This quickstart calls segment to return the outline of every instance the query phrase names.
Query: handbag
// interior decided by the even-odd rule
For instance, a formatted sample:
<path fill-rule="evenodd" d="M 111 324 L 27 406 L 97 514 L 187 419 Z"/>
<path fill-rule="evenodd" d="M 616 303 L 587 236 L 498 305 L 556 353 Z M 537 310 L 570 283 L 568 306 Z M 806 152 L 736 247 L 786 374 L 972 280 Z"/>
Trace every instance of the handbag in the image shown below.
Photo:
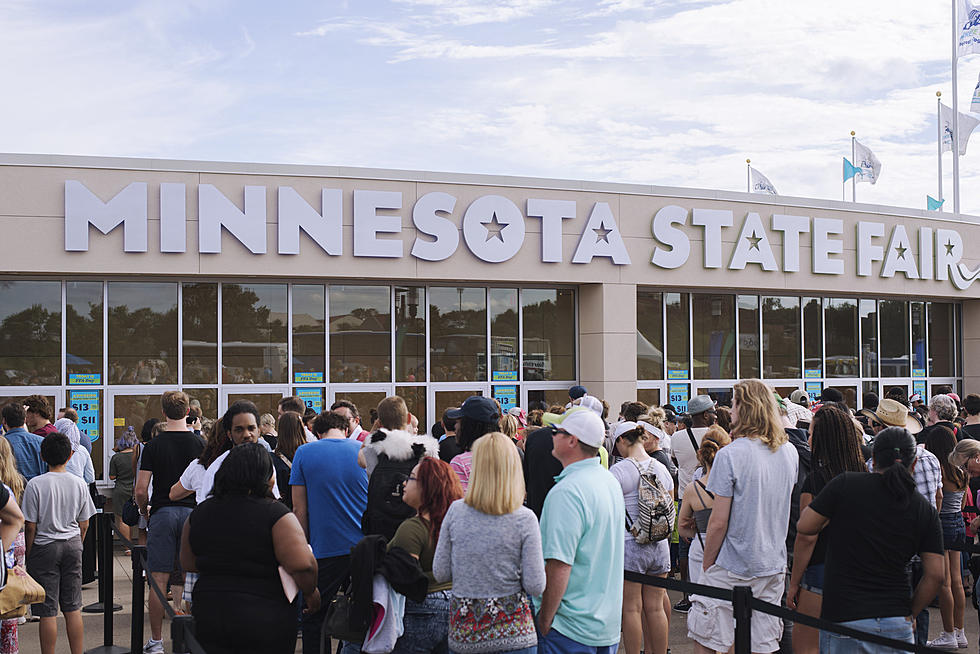
<path fill-rule="evenodd" d="M 18 565 L 7 570 L 7 582 L 3 589 L 0 589 L 0 619 L 6 619 L 20 617 L 26 615 L 28 605 L 43 602 L 45 598 L 44 588 L 27 573 L 23 566 Z"/>
<path fill-rule="evenodd" d="M 366 636 L 366 631 L 359 631 L 351 628 L 351 622 L 350 617 L 353 606 L 353 601 L 349 589 L 343 594 L 339 595 L 332 599 L 327 609 L 321 632 L 321 651 L 329 651 L 329 637 L 339 640 L 361 644 Z M 327 650 L 323 649 L 323 642 L 326 642 Z"/>
<path fill-rule="evenodd" d="M 134 498 L 132 498 L 121 508 L 121 518 L 123 522 L 129 526 L 135 526 L 139 523 L 140 515 L 139 507 L 137 505 Z"/>

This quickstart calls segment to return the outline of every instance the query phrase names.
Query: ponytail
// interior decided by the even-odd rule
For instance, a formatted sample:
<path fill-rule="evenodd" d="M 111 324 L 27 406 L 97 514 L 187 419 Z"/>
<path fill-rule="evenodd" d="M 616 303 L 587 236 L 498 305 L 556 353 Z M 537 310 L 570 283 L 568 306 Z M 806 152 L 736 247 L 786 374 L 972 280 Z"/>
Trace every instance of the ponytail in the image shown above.
<path fill-rule="evenodd" d="M 907 429 L 900 427 L 890 427 L 881 431 L 875 438 L 873 454 L 875 469 L 883 474 L 887 490 L 904 504 L 907 504 L 916 488 L 915 482 L 910 470 L 915 460 L 916 448 L 915 441 Z"/>

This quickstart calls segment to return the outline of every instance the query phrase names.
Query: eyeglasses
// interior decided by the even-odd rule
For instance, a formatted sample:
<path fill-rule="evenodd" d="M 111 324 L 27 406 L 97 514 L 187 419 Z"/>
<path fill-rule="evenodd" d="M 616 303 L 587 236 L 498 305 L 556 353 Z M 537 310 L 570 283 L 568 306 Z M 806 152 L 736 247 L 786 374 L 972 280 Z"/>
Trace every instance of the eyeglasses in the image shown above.
<path fill-rule="evenodd" d="M 405 480 L 406 484 L 409 481 L 417 481 L 417 477 L 409 475 Z"/>

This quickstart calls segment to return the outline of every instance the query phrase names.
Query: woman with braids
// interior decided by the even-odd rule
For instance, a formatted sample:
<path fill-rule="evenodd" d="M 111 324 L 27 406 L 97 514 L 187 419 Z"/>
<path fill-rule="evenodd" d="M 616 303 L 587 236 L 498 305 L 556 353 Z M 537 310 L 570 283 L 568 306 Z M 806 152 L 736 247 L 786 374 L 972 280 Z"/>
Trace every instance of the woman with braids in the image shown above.
<path fill-rule="evenodd" d="M 850 416 L 837 406 L 825 405 L 815 413 L 809 425 L 812 469 L 804 480 L 800 496 L 800 513 L 804 510 L 832 479 L 845 472 L 865 472 L 866 468 L 859 444 L 860 436 Z M 801 587 L 797 604 L 799 612 L 816 617 L 820 615 L 827 539 L 827 533 L 822 533 L 818 538 L 807 567 L 803 567 L 799 558 L 795 559 L 792 573 L 791 586 Z M 800 654 L 816 654 L 819 650 L 819 630 L 800 624 L 793 627 L 793 651 Z"/>
<path fill-rule="evenodd" d="M 731 443 L 731 438 L 725 430 L 717 425 L 712 425 L 704 435 L 697 453 L 698 462 L 703 472 L 701 477 L 688 485 L 684 492 L 684 498 L 679 511 L 678 533 L 680 537 L 690 541 L 690 549 L 688 558 L 689 580 L 693 583 L 698 583 L 702 570 L 704 541 L 715 495 L 707 490 L 712 466 L 716 455 L 721 448 Z"/>
<path fill-rule="evenodd" d="M 944 544 L 946 551 L 945 580 L 939 595 L 940 610 L 944 631 L 935 639 L 928 642 L 928 646 L 943 649 L 966 648 L 968 644 L 964 629 L 965 594 L 962 583 L 960 550 L 952 547 L 961 547 L 966 543 L 965 530 L 962 511 L 964 496 L 968 486 L 968 477 L 966 472 L 952 463 L 951 458 L 957 442 L 953 433 L 941 423 L 930 429 L 924 447 L 939 459 L 942 473 L 942 502 L 940 514 Z"/>
<path fill-rule="evenodd" d="M 911 471 L 916 459 L 916 446 L 912 435 L 903 427 L 888 427 L 877 434 L 873 448 L 874 473 L 845 472 L 830 480 L 802 513 L 798 525 L 795 552 L 796 562 L 805 570 L 821 532 L 826 531 L 827 539 L 821 618 L 862 631 L 913 643 L 913 619 L 936 595 L 944 579 L 944 553 L 939 518 L 935 508 L 917 490 Z M 821 652 L 898 652 L 824 631 L 820 633 Z M 923 575 L 913 592 L 906 571 L 908 560 L 916 553 L 922 559 Z M 786 604 L 795 609 L 800 585 L 792 583 Z"/>

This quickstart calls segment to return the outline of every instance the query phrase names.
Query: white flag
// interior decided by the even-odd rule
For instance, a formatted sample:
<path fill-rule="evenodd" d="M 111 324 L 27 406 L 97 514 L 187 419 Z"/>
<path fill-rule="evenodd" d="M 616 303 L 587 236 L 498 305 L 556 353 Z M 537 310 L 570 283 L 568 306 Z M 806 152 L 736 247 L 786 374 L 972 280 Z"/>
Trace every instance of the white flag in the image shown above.
<path fill-rule="evenodd" d="M 855 175 L 856 182 L 870 182 L 873 186 L 880 176 L 881 166 L 880 162 L 870 149 L 863 145 L 859 141 L 855 140 L 855 157 L 854 166 L 861 170 Z"/>
<path fill-rule="evenodd" d="M 756 193 L 763 193 L 773 195 L 778 195 L 777 191 L 768 178 L 756 169 L 749 167 L 751 183 L 751 192 Z"/>
<path fill-rule="evenodd" d="M 958 119 L 959 140 L 958 149 L 960 155 L 965 155 L 967 148 L 967 144 L 974 129 L 980 124 L 980 120 L 970 115 L 960 112 Z M 952 109 L 943 104 L 940 104 L 940 111 L 943 136 L 942 151 L 952 151 L 952 138 L 953 134 L 952 123 Z"/>
<path fill-rule="evenodd" d="M 978 78 L 978 83 L 975 89 L 972 100 L 970 110 L 971 112 L 980 114 L 980 78 Z"/>
<path fill-rule="evenodd" d="M 980 53 L 980 5 L 975 5 L 969 0 L 960 0 L 958 4 L 958 22 L 961 27 L 958 36 L 958 57 L 974 53 Z"/>

